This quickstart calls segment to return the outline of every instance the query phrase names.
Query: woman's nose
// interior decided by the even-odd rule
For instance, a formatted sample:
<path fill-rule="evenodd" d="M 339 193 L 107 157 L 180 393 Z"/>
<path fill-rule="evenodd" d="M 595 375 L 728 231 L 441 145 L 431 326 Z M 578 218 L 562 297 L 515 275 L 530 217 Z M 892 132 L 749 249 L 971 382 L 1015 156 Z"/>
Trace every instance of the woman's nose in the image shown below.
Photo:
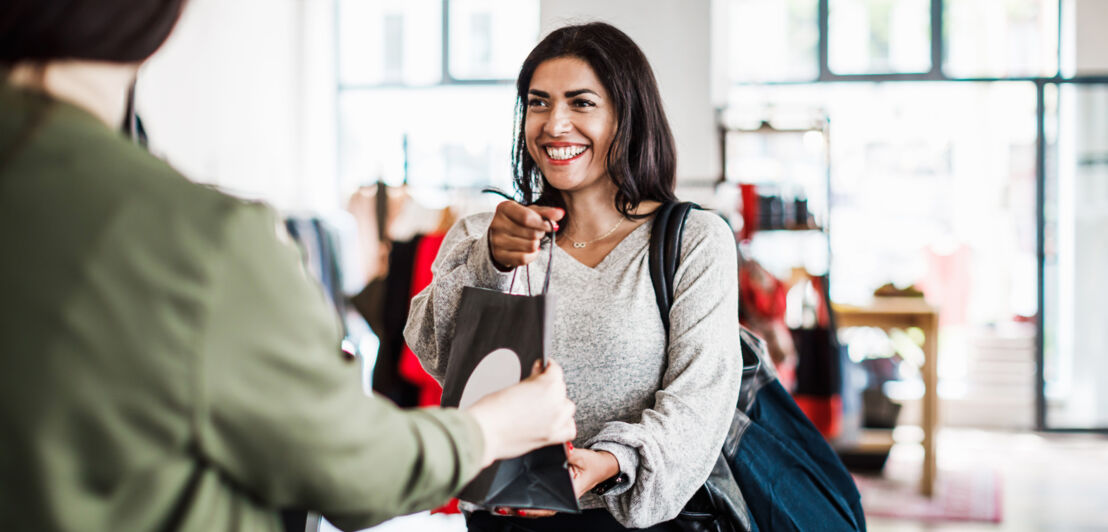
<path fill-rule="evenodd" d="M 547 134 L 553 136 L 558 136 L 566 134 L 572 130 L 572 124 L 568 112 L 556 106 L 551 112 L 544 128 Z"/>

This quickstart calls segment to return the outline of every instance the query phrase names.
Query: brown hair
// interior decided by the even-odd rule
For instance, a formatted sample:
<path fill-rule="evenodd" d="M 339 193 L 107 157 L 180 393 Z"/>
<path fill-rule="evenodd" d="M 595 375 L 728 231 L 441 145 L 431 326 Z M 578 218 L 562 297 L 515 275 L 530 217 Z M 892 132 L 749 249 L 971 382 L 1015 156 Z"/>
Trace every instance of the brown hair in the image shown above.
<path fill-rule="evenodd" d="M 612 98 L 617 115 L 617 127 L 606 160 L 607 173 L 617 188 L 615 206 L 623 215 L 634 218 L 631 214 L 643 200 L 652 200 L 662 202 L 675 200 L 676 149 L 653 72 L 644 54 L 628 35 L 607 23 L 595 22 L 564 27 L 550 33 L 531 52 L 522 65 L 517 81 L 517 107 L 516 136 L 512 162 L 514 180 L 524 202 L 565 208 L 560 193 L 545 180 L 527 149 L 525 135 L 526 105 L 532 76 L 539 65 L 545 61 L 561 57 L 575 57 L 587 62 Z"/>

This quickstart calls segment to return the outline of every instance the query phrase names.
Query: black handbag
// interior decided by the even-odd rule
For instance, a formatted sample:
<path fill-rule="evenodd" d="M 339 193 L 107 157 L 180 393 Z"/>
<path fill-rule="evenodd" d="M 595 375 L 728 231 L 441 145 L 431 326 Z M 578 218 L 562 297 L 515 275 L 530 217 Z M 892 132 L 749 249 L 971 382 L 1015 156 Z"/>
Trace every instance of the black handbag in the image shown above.
<path fill-rule="evenodd" d="M 684 530 L 720 532 L 770 530 L 841 530 L 864 531 L 866 527 L 859 494 L 852 478 L 834 452 L 780 384 L 763 340 L 740 326 L 742 381 L 734 415 L 719 456 L 709 477 L 673 522 Z M 652 230 L 649 257 L 650 271 L 662 320 L 667 332 L 676 270 L 680 257 L 681 237 L 688 214 L 696 205 L 689 203 L 666 203 L 659 208 Z"/>

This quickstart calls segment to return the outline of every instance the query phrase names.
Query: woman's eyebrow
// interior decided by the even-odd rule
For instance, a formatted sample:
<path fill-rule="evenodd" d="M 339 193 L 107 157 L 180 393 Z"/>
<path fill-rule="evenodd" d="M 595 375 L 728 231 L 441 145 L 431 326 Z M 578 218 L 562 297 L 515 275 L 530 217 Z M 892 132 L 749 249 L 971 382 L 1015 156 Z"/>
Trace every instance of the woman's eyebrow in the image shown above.
<path fill-rule="evenodd" d="M 530 89 L 528 92 L 529 94 L 537 96 L 543 98 L 547 98 L 548 100 L 550 96 L 549 93 L 535 89 Z"/>
<path fill-rule="evenodd" d="M 600 95 L 594 91 L 590 89 L 576 89 L 578 90 L 568 91 L 564 93 L 566 98 L 571 98 L 579 95 L 589 93 L 598 96 Z"/>

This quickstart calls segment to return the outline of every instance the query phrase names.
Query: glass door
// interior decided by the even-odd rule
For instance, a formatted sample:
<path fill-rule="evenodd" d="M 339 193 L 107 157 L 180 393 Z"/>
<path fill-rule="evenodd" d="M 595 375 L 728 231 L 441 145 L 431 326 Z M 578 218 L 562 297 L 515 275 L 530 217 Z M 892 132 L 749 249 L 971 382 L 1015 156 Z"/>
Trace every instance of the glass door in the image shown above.
<path fill-rule="evenodd" d="M 1040 379 L 1040 422 L 1044 429 L 1108 431 L 1108 327 L 1105 320 L 1105 308 L 1108 304 L 1108 131 L 1103 122 L 1108 113 L 1108 83 L 1064 83 L 1044 85 L 1045 180 L 1042 192 L 1042 371 Z"/>

